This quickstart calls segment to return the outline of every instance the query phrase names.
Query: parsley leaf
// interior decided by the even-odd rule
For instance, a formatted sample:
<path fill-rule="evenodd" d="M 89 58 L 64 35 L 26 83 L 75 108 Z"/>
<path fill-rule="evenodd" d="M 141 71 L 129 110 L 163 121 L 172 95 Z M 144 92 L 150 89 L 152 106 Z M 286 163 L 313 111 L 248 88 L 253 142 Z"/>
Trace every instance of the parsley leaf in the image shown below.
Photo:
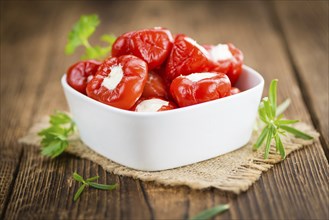
<path fill-rule="evenodd" d="M 280 135 L 285 135 L 285 132 L 292 133 L 295 137 L 308 140 L 313 139 L 313 137 L 293 127 L 289 126 L 289 124 L 293 124 L 298 122 L 298 120 L 288 120 L 282 119 L 283 115 L 283 111 L 287 108 L 290 102 L 289 99 L 279 106 L 277 106 L 277 84 L 278 80 L 272 80 L 270 85 L 269 92 L 269 97 L 264 97 L 260 104 L 258 111 L 260 119 L 265 125 L 257 140 L 253 146 L 253 149 L 256 150 L 262 146 L 265 140 L 265 149 L 264 158 L 267 159 L 270 151 L 271 143 L 272 139 L 274 139 L 276 147 L 276 151 L 280 153 L 283 160 L 286 155 L 284 147 L 280 137 Z"/>
<path fill-rule="evenodd" d="M 38 135 L 42 137 L 41 144 L 42 149 L 41 150 L 41 154 L 49 157 L 54 158 L 60 155 L 68 147 L 69 143 L 68 138 L 71 134 L 75 132 L 76 128 L 75 129 L 75 124 L 72 120 L 66 113 L 61 112 L 57 112 L 50 116 L 50 126 L 40 131 Z"/>
<path fill-rule="evenodd" d="M 90 45 L 88 41 L 88 39 L 94 32 L 96 28 L 99 24 L 100 22 L 98 16 L 93 14 L 94 15 L 83 15 L 81 16 L 79 21 L 74 25 L 71 31 L 68 36 L 68 42 L 65 48 L 65 52 L 68 54 L 72 54 L 78 46 L 83 45 L 87 46 L 85 47 L 90 47 Z"/>
<path fill-rule="evenodd" d="M 111 47 L 116 39 L 114 35 L 103 35 L 100 39 L 109 45 L 105 47 L 97 46 L 99 45 L 93 47 L 88 40 L 90 36 L 94 33 L 97 27 L 100 23 L 99 17 L 94 14 L 89 15 L 82 15 L 77 23 L 73 27 L 71 31 L 68 36 L 68 41 L 65 48 L 65 54 L 69 55 L 74 53 L 77 47 L 82 46 L 86 47 L 85 54 L 80 59 L 94 59 L 101 60 L 105 58 L 111 51 Z"/>

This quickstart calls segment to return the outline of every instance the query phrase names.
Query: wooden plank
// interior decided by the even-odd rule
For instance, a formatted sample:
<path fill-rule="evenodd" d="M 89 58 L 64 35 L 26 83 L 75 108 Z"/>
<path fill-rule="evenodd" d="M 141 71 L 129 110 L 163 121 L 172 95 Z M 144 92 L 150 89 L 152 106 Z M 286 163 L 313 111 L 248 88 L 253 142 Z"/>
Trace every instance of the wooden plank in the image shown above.
<path fill-rule="evenodd" d="M 149 219 L 148 210 L 142 191 L 136 181 L 130 178 L 120 177 L 108 174 L 97 165 L 85 160 L 81 160 L 69 155 L 62 156 L 55 160 L 47 160 L 39 154 L 39 151 L 34 148 L 27 148 L 24 152 L 22 163 L 17 179 L 11 202 L 8 207 L 6 218 L 13 219 L 31 218 L 52 219 L 99 219 L 107 217 L 113 219 L 130 219 L 134 218 L 143 219 Z M 72 198 L 80 185 L 72 179 L 72 173 L 76 171 L 85 177 L 100 175 L 99 182 L 110 184 L 117 183 L 120 185 L 119 189 L 112 191 L 104 191 L 92 189 L 87 189 L 75 203 Z"/>
<path fill-rule="evenodd" d="M 24 23 L 17 19 L 29 11 L 32 6 L 26 3 L 21 3 L 20 6 L 7 2 L 1 2 L 1 100 L 1 126 L 0 130 L 1 134 L 0 169 L 1 176 L 0 181 L 0 216 L 3 216 L 5 207 L 8 201 L 9 195 L 19 168 L 20 158 L 22 155 L 21 147 L 17 144 L 17 138 L 23 135 L 32 123 L 33 119 L 33 113 L 37 107 L 36 102 L 39 96 L 38 90 L 43 78 L 43 72 L 48 56 L 49 41 L 48 40 L 50 28 L 47 24 L 47 20 L 39 19 L 38 15 L 44 13 L 50 17 L 54 16 L 52 8 L 40 7 L 33 9 L 35 13 L 24 17 Z M 29 30 L 23 32 L 20 30 Z"/>
<path fill-rule="evenodd" d="M 312 115 L 312 120 L 315 124 L 316 128 L 320 130 L 327 153 L 327 159 L 329 155 L 328 141 L 329 137 L 329 123 L 328 118 L 329 112 L 328 90 L 329 86 L 328 53 L 329 55 L 328 44 L 328 21 L 329 1 L 289 1 L 287 2 L 276 2 L 275 7 L 278 17 L 280 21 L 282 30 L 286 40 L 285 43 L 289 50 L 291 62 L 292 62 L 301 87 L 303 91 L 303 97 L 308 109 Z"/>
<path fill-rule="evenodd" d="M 311 123 L 309 115 L 301 97 L 301 92 L 292 71 L 281 37 L 274 28 L 266 6 L 258 3 L 212 2 L 205 4 L 197 2 L 194 4 L 188 5 L 181 3 L 166 5 L 161 5 L 163 16 L 149 22 L 153 24 L 158 20 L 163 24 L 176 32 L 184 32 L 203 43 L 214 43 L 230 41 L 245 51 L 246 63 L 258 70 L 264 75 L 266 82 L 266 89 L 264 93 L 267 94 L 268 82 L 274 78 L 279 78 L 279 100 L 282 101 L 289 96 L 293 101 L 292 105 L 287 112 L 287 116 L 296 118 Z M 328 165 L 322 151 L 320 143 L 318 142 L 314 146 L 303 151 L 295 153 L 279 166 L 263 176 L 260 181 L 247 192 L 237 197 L 215 191 L 209 195 L 209 191 L 199 193 L 191 192 L 188 196 L 185 207 L 189 207 L 188 214 L 177 214 L 183 210 L 184 205 L 179 205 L 179 209 L 175 209 L 176 217 L 191 216 L 204 209 L 217 204 L 229 202 L 231 206 L 230 211 L 222 215 L 221 218 L 287 218 L 287 216 L 295 218 L 311 218 L 328 216 L 326 209 L 328 202 L 325 195 L 328 195 Z M 146 189 L 150 190 L 153 198 L 151 204 L 166 206 L 168 198 L 162 199 L 162 189 L 155 190 L 152 186 L 147 185 Z M 159 3 L 154 3 L 140 6 L 136 11 L 151 11 L 155 8 L 160 8 Z M 160 218 L 164 218 L 174 212 L 164 213 L 156 210 L 155 215 Z M 183 13 L 175 14 L 169 14 L 172 8 Z M 173 203 L 182 199 L 181 196 L 172 199 Z M 198 12 L 189 17 L 190 12 Z M 214 197 L 212 202 L 208 197 Z M 148 17 L 146 13 L 145 23 Z M 314 210 L 319 211 L 314 214 Z"/>
<path fill-rule="evenodd" d="M 326 195 L 328 195 L 328 166 L 319 142 L 313 146 L 295 153 L 288 158 L 283 163 L 267 173 L 247 192 L 237 196 L 214 190 L 195 191 L 182 187 L 169 187 L 159 186 L 153 183 L 144 183 L 128 178 L 114 176 L 105 172 L 98 166 L 88 161 L 65 155 L 55 160 L 49 160 L 40 156 L 38 151 L 32 148 L 24 148 L 22 159 L 6 214 L 5 218 L 33 218 L 58 219 L 115 218 L 113 219 L 187 218 L 204 209 L 220 203 L 230 202 L 231 209 L 218 218 L 328 218 Z M 99 33 L 105 32 L 105 27 L 117 34 L 139 28 L 157 25 L 166 26 L 176 33 L 184 32 L 203 43 L 213 43 L 230 40 L 243 50 L 246 56 L 246 63 L 263 73 L 267 82 L 276 77 L 280 79 L 279 88 L 279 97 L 281 101 L 288 96 L 295 100 L 286 115 L 293 117 L 297 117 L 311 124 L 311 122 L 291 67 L 280 36 L 273 27 L 266 7 L 260 2 L 245 3 L 229 2 L 197 2 L 188 5 L 181 1 L 155 2 L 147 1 L 147 4 L 129 2 L 132 9 L 122 14 L 123 10 L 127 8 L 127 3 L 112 2 L 107 5 L 103 2 L 98 4 L 84 3 L 59 6 L 53 13 L 61 13 L 60 17 L 52 21 L 57 31 L 47 38 L 47 43 L 56 42 L 53 47 L 48 47 L 47 55 L 52 57 L 51 62 L 45 62 L 49 77 L 36 79 L 37 83 L 43 83 L 44 87 L 40 89 L 41 93 L 37 100 L 33 98 L 31 106 L 38 100 L 38 105 L 35 109 L 35 117 L 52 112 L 56 109 L 67 109 L 59 83 L 59 79 L 65 69 L 78 57 L 64 58 L 61 45 L 65 44 L 66 35 L 72 23 L 85 11 L 99 11 L 104 26 Z M 100 181 L 108 183 L 120 182 L 120 189 L 112 192 L 103 192 L 91 189 L 85 192 L 77 203 L 73 203 L 72 198 L 79 185 L 71 179 L 72 172 L 77 171 L 85 176 L 100 175 Z M 10 127 L 9 132 L 14 135 L 14 139 L 18 137 Z M 31 77 L 36 73 L 29 69 L 28 73 Z M 27 16 L 32 11 L 27 11 L 21 15 Z M 27 81 L 22 81 L 22 85 L 26 86 Z M 24 86 L 21 92 L 27 92 Z"/>
<path fill-rule="evenodd" d="M 6 212 L 6 218 L 57 218 L 81 219 L 90 218 L 103 218 L 107 216 L 111 218 L 130 219 L 134 217 L 142 219 L 150 218 L 145 198 L 139 181 L 128 178 L 115 176 L 108 174 L 98 166 L 89 161 L 81 160 L 68 155 L 55 160 L 50 160 L 41 156 L 38 150 L 25 146 L 17 177 L 9 203 Z M 54 43 L 47 51 L 48 60 L 44 61 L 47 65 L 42 74 L 43 77 L 37 81 L 44 86 L 38 88 L 34 93 L 39 92 L 40 94 L 37 99 L 38 108 L 33 109 L 36 118 L 46 114 L 52 113 L 56 109 L 67 110 L 66 102 L 59 81 L 66 68 L 79 58 L 78 56 L 68 57 L 63 56 L 63 47 L 59 47 Z M 47 43 L 57 42 L 60 45 L 64 45 L 66 41 L 66 36 L 72 25 L 79 17 L 81 13 L 74 10 L 66 5 L 70 9 L 60 8 L 56 5 L 47 3 L 41 4 L 36 4 L 20 16 L 26 16 L 34 13 L 34 7 L 47 7 L 52 8 L 54 14 L 63 13 L 61 18 L 56 18 L 50 17 L 48 22 L 52 22 L 54 26 L 58 27 L 56 32 L 47 37 Z M 102 183 L 111 183 L 116 182 L 120 184 L 120 188 L 112 192 L 102 192 L 98 190 L 90 190 L 82 195 L 80 200 L 74 204 L 72 199 L 75 192 L 78 188 L 78 184 L 72 180 L 72 172 L 77 171 L 85 176 L 99 175 Z M 29 70 L 30 77 L 36 74 L 31 70 Z M 30 102 L 35 105 L 36 100 Z M 16 134 L 14 138 L 19 138 Z"/>
<path fill-rule="evenodd" d="M 328 212 L 325 207 L 329 205 L 327 198 L 328 192 L 328 164 L 318 141 L 312 148 L 308 148 L 303 151 L 297 152 L 288 158 L 281 164 L 263 176 L 248 192 L 237 197 L 230 211 L 232 218 L 271 218 L 275 219 L 290 218 L 324 218 L 328 216 Z M 289 96 L 293 100 L 292 105 L 287 112 L 288 117 L 300 119 L 306 122 L 311 123 L 307 110 L 302 100 L 302 95 L 292 71 L 291 62 L 290 64 L 285 51 L 285 46 L 282 42 L 282 37 L 273 26 L 272 16 L 268 16 L 270 13 L 266 4 L 264 6 L 258 4 L 232 5 L 223 8 L 223 5 L 219 3 L 221 8 L 227 12 L 222 16 L 216 16 L 220 27 L 222 19 L 225 22 L 232 20 L 237 19 L 239 25 L 228 24 L 228 32 L 223 31 L 217 36 L 223 36 L 235 33 L 240 33 L 235 36 L 226 37 L 232 39 L 245 51 L 246 59 L 246 63 L 258 70 L 264 75 L 266 82 L 266 89 L 264 93 L 267 94 L 267 87 L 271 79 L 275 78 L 279 78 L 279 100 L 282 101 Z M 320 175 L 315 177 L 321 181 L 320 188 L 317 188 L 319 182 L 315 181 L 313 175 Z M 316 213 L 313 210 L 319 210 L 324 207 L 324 210 Z M 234 18 L 235 14 L 239 14 L 239 18 Z M 232 11 L 226 9 L 232 7 Z M 258 210 L 267 210 L 262 212 Z"/>

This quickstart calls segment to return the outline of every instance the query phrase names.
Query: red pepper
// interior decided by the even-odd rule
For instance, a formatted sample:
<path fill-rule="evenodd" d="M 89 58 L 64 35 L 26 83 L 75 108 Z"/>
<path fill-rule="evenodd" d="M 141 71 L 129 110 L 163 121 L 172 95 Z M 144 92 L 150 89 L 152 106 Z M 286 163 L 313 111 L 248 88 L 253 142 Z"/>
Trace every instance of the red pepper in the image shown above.
<path fill-rule="evenodd" d="M 114 43 L 113 43 L 111 52 L 113 57 L 119 57 L 119 56 L 131 54 L 130 44 L 130 40 L 131 36 L 134 32 L 128 32 L 118 37 Z"/>
<path fill-rule="evenodd" d="M 72 65 L 67 71 L 67 81 L 70 86 L 81 93 L 86 94 L 86 88 L 87 84 L 92 78 L 96 73 L 101 63 L 97 61 L 93 60 L 88 60 L 86 61 L 80 61 Z"/>
<path fill-rule="evenodd" d="M 142 97 L 147 98 L 151 98 L 155 97 L 162 98 L 168 98 L 168 89 L 164 80 L 159 74 L 153 71 L 150 71 L 148 75 L 148 78 L 143 91 Z"/>
<path fill-rule="evenodd" d="M 230 94 L 232 95 L 237 94 L 241 92 L 240 89 L 239 89 L 235 87 L 231 87 Z"/>
<path fill-rule="evenodd" d="M 173 48 L 168 59 L 165 72 L 165 77 L 170 81 L 178 76 L 183 75 L 187 75 L 192 73 L 201 72 L 206 72 L 213 68 L 215 64 L 211 60 L 210 54 L 207 50 L 197 43 L 192 39 L 185 35 L 181 34 L 176 36 Z"/>
<path fill-rule="evenodd" d="M 231 43 L 227 43 L 229 44 L 222 44 L 216 45 L 219 46 L 227 46 L 228 49 L 231 54 L 231 57 L 222 59 L 216 59 L 216 56 L 212 56 L 212 60 L 214 61 L 216 65 L 211 69 L 212 71 L 221 72 L 227 74 L 230 80 L 232 85 L 234 85 L 238 79 L 242 72 L 243 59 L 244 59 L 243 53 Z M 213 50 L 217 47 L 212 45 L 206 45 L 205 48 L 213 55 L 212 50 Z"/>
<path fill-rule="evenodd" d="M 141 96 L 147 79 L 148 71 L 147 65 L 144 61 L 139 58 L 132 55 L 123 55 L 125 56 L 107 58 L 101 65 L 94 78 L 88 83 L 87 88 L 87 95 L 92 98 L 99 101 L 112 106 L 123 109 L 130 109 Z"/>
<path fill-rule="evenodd" d="M 144 60 L 148 64 L 149 70 L 151 70 L 159 66 L 165 61 L 171 50 L 173 42 L 173 38 L 170 31 L 166 29 L 162 28 L 154 28 L 152 29 L 146 29 L 127 33 L 119 37 L 114 43 L 112 47 L 112 56 L 118 56 L 122 55 L 131 54 L 136 56 Z"/>
<path fill-rule="evenodd" d="M 131 109 L 132 111 L 141 112 L 157 112 L 171 110 L 177 108 L 176 104 L 171 101 L 165 100 L 167 99 L 157 98 L 148 98 L 150 99 L 140 98 L 142 99 L 138 100 L 134 107 Z"/>
<path fill-rule="evenodd" d="M 170 87 L 170 91 L 177 104 L 181 107 L 188 106 L 209 101 L 218 99 L 230 95 L 231 84 L 229 78 L 225 74 L 221 73 L 213 73 L 197 73 L 191 74 L 187 76 L 179 76 L 173 80 Z"/>

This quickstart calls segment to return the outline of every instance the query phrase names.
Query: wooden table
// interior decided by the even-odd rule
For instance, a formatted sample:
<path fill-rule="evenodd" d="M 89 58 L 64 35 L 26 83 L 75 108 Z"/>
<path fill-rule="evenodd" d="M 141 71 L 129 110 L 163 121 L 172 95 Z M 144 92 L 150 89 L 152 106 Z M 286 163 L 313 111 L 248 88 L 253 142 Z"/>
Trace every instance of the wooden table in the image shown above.
<path fill-rule="evenodd" d="M 1 1 L 1 129 L 0 174 L 0 217 L 7 219 L 142 219 L 187 219 L 202 210 L 221 203 L 230 203 L 230 210 L 215 218 L 222 219 L 308 219 L 312 218 L 329 219 L 328 112 L 328 1 L 288 1 L 270 2 L 246 1 L 242 2 L 216 1 L 133 1 L 85 2 L 71 1 L 64 3 L 53 1 Z M 68 110 L 59 80 L 68 67 L 80 57 L 81 49 L 73 56 L 64 56 L 64 48 L 68 32 L 81 14 L 98 13 L 102 22 L 93 39 L 95 42 L 102 33 L 112 33 L 119 35 L 127 31 L 156 26 L 164 26 L 170 28 L 173 33 L 185 33 L 201 43 L 233 42 L 245 53 L 245 63 L 262 73 L 266 81 L 265 96 L 271 79 L 279 78 L 279 102 L 290 96 L 292 103 L 286 114 L 288 118 L 299 119 L 314 126 L 321 134 L 320 140 L 311 146 L 294 153 L 261 177 L 248 191 L 238 196 L 212 189 L 202 191 L 192 190 L 186 187 L 167 187 L 107 173 L 99 166 L 89 161 L 65 154 L 53 160 L 42 157 L 37 149 L 20 145 L 17 141 L 37 119 L 56 110 Z M 107 183 L 118 182 L 120 186 L 119 190 L 108 192 L 93 190 L 87 190 L 75 204 L 72 198 L 79 185 L 71 177 L 74 170 L 85 176 L 100 175 L 100 182 Z"/>

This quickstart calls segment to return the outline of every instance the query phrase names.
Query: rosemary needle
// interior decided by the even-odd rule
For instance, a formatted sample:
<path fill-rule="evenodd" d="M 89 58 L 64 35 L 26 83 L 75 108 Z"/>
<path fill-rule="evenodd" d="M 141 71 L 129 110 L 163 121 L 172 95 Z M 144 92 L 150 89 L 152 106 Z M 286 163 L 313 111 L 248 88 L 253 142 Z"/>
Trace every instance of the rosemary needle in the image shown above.
<path fill-rule="evenodd" d="M 262 146 L 265 140 L 265 149 L 264 158 L 267 159 L 270 151 L 271 144 L 271 140 L 274 139 L 276 148 L 276 151 L 280 153 L 281 157 L 284 159 L 286 155 L 284 146 L 281 140 L 280 135 L 285 135 L 285 132 L 292 133 L 295 137 L 300 138 L 307 140 L 313 139 L 313 137 L 295 128 L 290 126 L 290 125 L 298 122 L 298 120 L 287 120 L 283 119 L 283 110 L 286 109 L 290 102 L 290 100 L 284 104 L 284 106 L 281 105 L 277 108 L 277 84 L 278 80 L 272 80 L 269 89 L 269 96 L 264 98 L 261 102 L 258 111 L 260 119 L 265 125 L 257 140 L 253 146 L 253 150 L 258 150 Z"/>
<path fill-rule="evenodd" d="M 99 177 L 100 176 L 96 176 L 88 178 L 86 180 L 80 175 L 76 172 L 74 172 L 73 175 L 73 179 L 81 183 L 83 183 L 82 184 L 77 191 L 74 196 L 74 199 L 72 200 L 76 201 L 80 196 L 86 187 L 92 187 L 97 189 L 106 190 L 112 190 L 116 189 L 117 185 L 118 184 L 113 184 L 109 185 L 105 184 L 100 184 L 93 181 L 97 180 Z"/>

